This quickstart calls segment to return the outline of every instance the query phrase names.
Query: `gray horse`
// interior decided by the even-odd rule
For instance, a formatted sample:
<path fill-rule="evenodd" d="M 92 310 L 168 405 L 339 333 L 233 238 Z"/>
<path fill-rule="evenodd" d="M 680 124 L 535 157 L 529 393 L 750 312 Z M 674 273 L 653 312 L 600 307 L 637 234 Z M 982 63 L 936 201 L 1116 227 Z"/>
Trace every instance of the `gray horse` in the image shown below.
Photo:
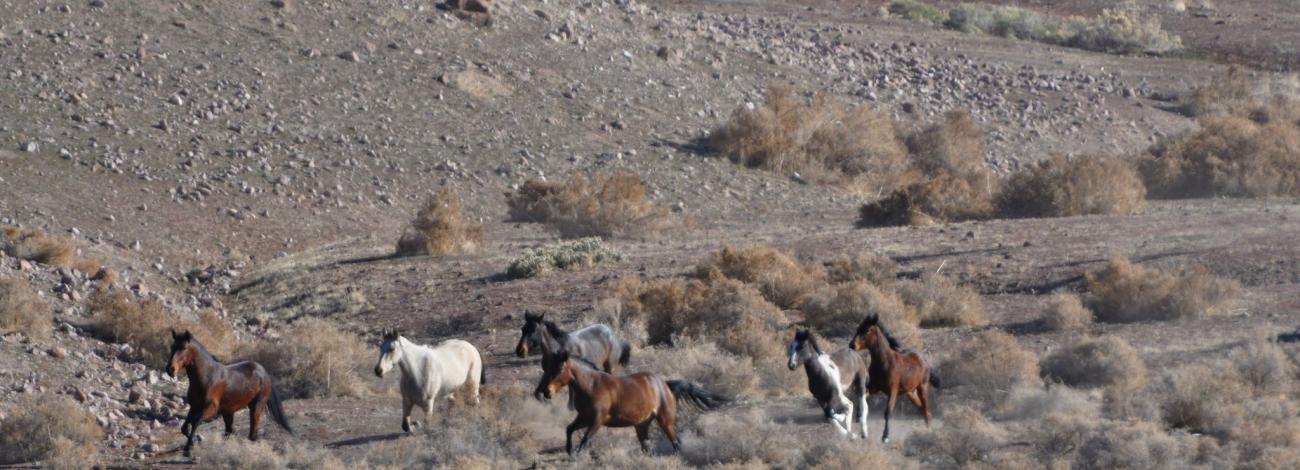
<path fill-rule="evenodd" d="M 525 311 L 525 320 L 515 354 L 522 359 L 531 352 L 540 348 L 543 355 L 544 367 L 553 356 L 563 351 L 574 357 L 584 359 L 598 366 L 607 373 L 616 374 L 617 367 L 627 365 L 631 354 L 631 345 L 618 338 L 609 326 L 602 324 L 594 324 L 573 332 L 566 332 L 554 323 L 545 319 L 545 314 L 533 314 Z"/>
<path fill-rule="evenodd" d="M 860 423 L 861 438 L 866 439 L 868 435 L 867 426 L 868 408 L 867 404 L 868 364 L 857 352 L 850 348 L 844 348 L 832 354 L 823 353 L 813 335 L 806 329 L 799 329 L 789 347 L 788 367 L 793 370 L 803 364 L 808 380 L 809 390 L 823 409 L 825 416 L 842 434 L 851 435 L 852 419 L 856 415 Z"/>

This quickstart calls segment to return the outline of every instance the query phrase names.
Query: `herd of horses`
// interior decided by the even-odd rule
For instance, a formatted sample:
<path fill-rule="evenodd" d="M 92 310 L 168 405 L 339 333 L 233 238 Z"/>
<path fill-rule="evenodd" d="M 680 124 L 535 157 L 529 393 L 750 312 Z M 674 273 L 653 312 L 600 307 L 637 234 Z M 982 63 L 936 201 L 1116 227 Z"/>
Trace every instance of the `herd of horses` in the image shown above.
<path fill-rule="evenodd" d="M 621 370 L 629 364 L 632 347 L 601 323 L 568 333 L 541 314 L 526 313 L 515 353 L 521 359 L 540 351 L 542 374 L 533 395 L 543 401 L 568 388 L 570 408 L 578 414 L 566 428 L 566 452 L 574 454 L 572 436 L 577 430 L 585 430 L 576 450 L 581 452 L 600 428 L 634 427 L 642 450 L 650 449 L 649 432 L 652 425 L 658 425 L 675 450 L 682 445 L 674 427 L 679 403 L 708 412 L 730 403 L 735 397 L 724 397 L 684 380 L 665 380 L 651 373 L 623 374 Z M 873 313 L 860 323 L 848 345 L 830 353 L 823 351 L 816 337 L 806 329 L 798 329 L 788 348 L 788 368 L 805 368 L 809 390 L 835 429 L 851 437 L 854 418 L 859 422 L 859 436 L 867 439 L 867 397 L 872 394 L 887 394 L 882 441 L 889 442 L 889 421 L 899 395 L 907 397 L 924 415 L 927 427 L 931 421 L 931 391 L 939 385 L 938 377 L 917 352 L 904 349 Z M 269 411 L 274 421 L 289 433 L 293 433 L 269 373 L 260 365 L 251 361 L 222 365 L 188 332 L 174 332 L 168 371 L 174 377 L 184 373 L 190 385 L 185 399 L 190 408 L 180 430 L 185 437 L 184 455 L 190 455 L 200 425 L 221 415 L 227 436 L 232 433 L 235 412 L 247 408 L 250 413 L 249 440 L 257 441 L 260 418 Z M 480 352 L 470 343 L 453 338 L 432 347 L 419 345 L 392 331 L 383 331 L 375 373 L 380 378 L 396 367 L 401 373 L 400 388 L 403 403 L 402 430 L 409 433 L 420 424 L 411 422 L 412 409 L 419 406 L 428 418 L 437 402 L 464 390 L 477 405 L 480 387 L 487 379 Z"/>

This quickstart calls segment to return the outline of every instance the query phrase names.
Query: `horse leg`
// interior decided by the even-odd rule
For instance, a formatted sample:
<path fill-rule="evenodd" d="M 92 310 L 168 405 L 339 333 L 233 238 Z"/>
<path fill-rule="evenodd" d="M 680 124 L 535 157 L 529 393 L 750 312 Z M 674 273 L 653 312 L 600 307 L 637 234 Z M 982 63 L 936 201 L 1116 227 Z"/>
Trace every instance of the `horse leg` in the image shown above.
<path fill-rule="evenodd" d="M 932 418 L 931 413 L 931 398 L 930 394 L 931 390 L 930 384 L 927 382 L 920 385 L 918 394 L 920 401 L 920 407 L 924 414 L 925 420 L 927 427 L 930 427 Z"/>
<path fill-rule="evenodd" d="M 608 415 L 604 413 L 598 415 L 586 429 L 582 438 L 579 443 L 577 450 L 580 453 L 585 450 L 594 434 L 602 427 L 604 422 L 608 420 Z"/>
<path fill-rule="evenodd" d="M 249 440 L 252 441 L 257 441 L 259 437 L 260 420 L 266 408 L 263 401 L 255 399 L 249 406 L 250 421 Z"/>
<path fill-rule="evenodd" d="M 411 433 L 411 424 L 410 417 L 412 409 L 415 404 L 413 400 L 403 398 L 403 405 L 402 430 L 407 433 Z"/>
<path fill-rule="evenodd" d="M 657 421 L 659 426 L 669 440 L 673 447 L 674 451 L 680 451 L 681 443 L 679 438 L 675 430 L 675 410 L 667 407 L 661 407 L 661 410 L 656 415 Z"/>
<path fill-rule="evenodd" d="M 640 424 L 635 427 L 636 434 L 643 453 L 650 453 L 649 436 L 650 426 L 653 422 L 648 420 L 645 422 Z"/>
<path fill-rule="evenodd" d="M 186 443 L 184 447 L 184 455 L 188 457 L 192 448 L 195 437 L 197 434 L 197 429 L 201 422 L 203 408 L 191 405 L 191 406 L 181 430 L 186 437 Z"/>
<path fill-rule="evenodd" d="M 578 429 L 586 427 L 580 415 L 566 427 L 566 454 L 573 455 L 572 442 L 572 434 Z"/>
<path fill-rule="evenodd" d="M 225 425 L 225 429 L 224 436 L 228 437 L 233 434 L 233 428 L 234 412 L 222 412 L 221 415 L 223 419 Z"/>
<path fill-rule="evenodd" d="M 869 412 L 867 400 L 867 394 L 864 388 L 859 390 L 857 395 L 858 405 L 858 416 L 861 436 L 865 442 L 868 438 L 868 416 Z"/>
<path fill-rule="evenodd" d="M 895 406 L 898 395 L 898 388 L 896 386 L 890 388 L 889 393 L 889 397 L 884 414 L 885 421 L 882 439 L 883 442 L 888 443 L 889 441 L 889 423 L 892 412 Z"/>

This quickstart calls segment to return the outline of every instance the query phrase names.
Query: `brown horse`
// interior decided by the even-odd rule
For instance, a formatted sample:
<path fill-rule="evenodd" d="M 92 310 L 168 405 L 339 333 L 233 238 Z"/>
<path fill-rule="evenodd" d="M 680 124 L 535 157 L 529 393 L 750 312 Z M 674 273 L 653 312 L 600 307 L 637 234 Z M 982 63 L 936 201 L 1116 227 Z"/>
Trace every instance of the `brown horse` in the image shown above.
<path fill-rule="evenodd" d="M 189 381 L 186 401 L 190 408 L 180 431 L 187 437 L 183 453 L 189 457 L 197 432 L 198 426 L 220 414 L 224 421 L 226 435 L 232 434 L 234 413 L 245 408 L 250 410 L 250 423 L 249 440 L 258 440 L 259 423 L 263 413 L 269 410 L 275 422 L 288 432 L 293 433 L 282 408 L 280 398 L 274 390 L 270 376 L 262 366 L 254 362 L 247 361 L 226 365 L 219 362 L 187 331 L 180 333 L 172 331 L 173 342 L 168 370 L 169 375 L 178 376 L 183 369 Z"/>
<path fill-rule="evenodd" d="M 919 409 L 923 411 L 927 428 L 931 422 L 931 387 L 939 387 L 938 377 L 915 351 L 900 351 L 900 345 L 879 322 L 876 313 L 863 319 L 850 343 L 850 347 L 858 351 L 867 350 L 870 355 L 868 390 L 873 393 L 886 393 L 888 397 L 887 407 L 884 412 L 884 429 L 882 439 L 885 443 L 889 441 L 889 423 L 898 395 L 903 394 Z"/>
<path fill-rule="evenodd" d="M 560 351 L 544 364 L 544 373 L 535 391 L 537 399 L 548 398 L 566 386 L 570 387 L 578 415 L 566 428 L 566 452 L 573 455 L 572 434 L 579 429 L 586 428 L 577 450 L 582 451 L 589 443 L 592 436 L 602 427 L 634 427 L 643 452 L 649 452 L 649 427 L 655 422 L 668 438 L 675 450 L 679 450 L 681 444 L 675 430 L 676 405 L 678 401 L 691 404 L 703 410 L 715 409 L 729 401 L 691 383 L 679 380 L 665 381 L 651 374 L 645 373 L 617 376 L 606 373 L 584 359 L 570 356 L 568 352 Z"/>

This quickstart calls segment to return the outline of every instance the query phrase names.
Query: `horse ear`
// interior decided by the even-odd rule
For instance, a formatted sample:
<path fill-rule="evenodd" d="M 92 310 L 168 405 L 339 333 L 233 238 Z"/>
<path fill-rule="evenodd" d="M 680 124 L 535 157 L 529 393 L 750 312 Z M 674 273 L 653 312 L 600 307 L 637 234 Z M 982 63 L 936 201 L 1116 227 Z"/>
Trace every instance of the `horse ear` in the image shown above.
<path fill-rule="evenodd" d="M 180 337 L 179 333 L 174 329 L 170 329 L 172 337 L 174 340 L 178 340 Z"/>

